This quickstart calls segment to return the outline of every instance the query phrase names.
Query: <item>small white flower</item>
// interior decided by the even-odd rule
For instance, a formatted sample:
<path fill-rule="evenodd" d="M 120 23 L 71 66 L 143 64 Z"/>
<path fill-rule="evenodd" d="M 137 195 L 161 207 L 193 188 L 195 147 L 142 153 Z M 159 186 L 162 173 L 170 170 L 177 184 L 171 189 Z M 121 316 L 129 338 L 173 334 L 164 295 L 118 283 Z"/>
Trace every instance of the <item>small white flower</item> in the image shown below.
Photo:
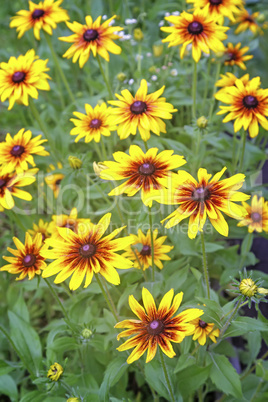
<path fill-rule="evenodd" d="M 134 83 L 134 79 L 130 79 L 128 82 L 129 85 L 132 85 Z"/>
<path fill-rule="evenodd" d="M 152 55 L 152 53 L 148 52 L 146 54 L 147 57 L 151 57 Z"/>
<path fill-rule="evenodd" d="M 161 20 L 158 25 L 160 26 L 158 27 L 162 27 L 164 24 L 164 20 Z"/>
<path fill-rule="evenodd" d="M 178 73 L 177 69 L 172 69 L 170 72 L 171 76 L 175 76 L 174 77 L 178 75 Z"/>
<path fill-rule="evenodd" d="M 192 47 L 192 44 L 188 44 L 186 47 L 187 52 L 188 51 L 191 51 Z"/>
<path fill-rule="evenodd" d="M 137 54 L 136 53 L 135 59 L 136 61 L 140 61 L 144 58 L 143 55 Z"/>
<path fill-rule="evenodd" d="M 162 68 L 162 70 L 166 70 L 167 68 L 168 67 L 164 65 L 160 68 Z"/>
<path fill-rule="evenodd" d="M 107 15 L 103 15 L 102 18 L 104 20 L 106 20 L 107 19 Z"/>
<path fill-rule="evenodd" d="M 156 75 L 152 75 L 151 80 L 153 81 L 157 81 L 158 77 Z"/>
<path fill-rule="evenodd" d="M 167 12 L 165 13 L 165 17 L 167 17 L 171 15 L 169 14 L 171 13 Z"/>
<path fill-rule="evenodd" d="M 155 72 L 156 71 L 158 74 L 160 72 L 160 68 L 156 68 Z"/>
<path fill-rule="evenodd" d="M 134 19 L 126 19 L 125 22 L 126 25 L 131 25 L 137 23 L 137 20 L 133 18 Z"/>
<path fill-rule="evenodd" d="M 111 19 L 111 23 L 110 21 L 109 26 L 113 25 L 115 22 L 114 18 L 112 21 Z"/>
<path fill-rule="evenodd" d="M 179 11 L 176 11 L 172 12 L 172 15 L 177 16 L 181 15 L 180 14 L 180 12 Z"/>

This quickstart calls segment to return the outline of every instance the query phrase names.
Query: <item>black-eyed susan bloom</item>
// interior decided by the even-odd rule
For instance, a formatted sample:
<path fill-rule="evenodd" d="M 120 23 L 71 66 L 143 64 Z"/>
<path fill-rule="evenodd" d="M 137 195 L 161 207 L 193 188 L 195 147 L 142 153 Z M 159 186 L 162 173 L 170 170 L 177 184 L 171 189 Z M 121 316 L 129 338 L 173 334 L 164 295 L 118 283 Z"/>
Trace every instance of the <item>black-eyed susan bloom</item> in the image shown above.
<path fill-rule="evenodd" d="M 86 114 L 78 112 L 72 112 L 78 119 L 70 119 L 76 127 L 71 130 L 70 135 L 77 135 L 74 142 L 78 142 L 81 138 L 85 137 L 85 142 L 88 143 L 93 140 L 98 143 L 100 143 L 101 135 L 106 136 L 110 136 L 112 131 L 116 131 L 116 126 L 114 123 L 114 117 L 111 116 L 111 109 L 109 106 L 108 108 L 104 101 L 101 105 L 97 105 L 93 110 L 92 105 L 86 104 L 85 107 Z"/>
<path fill-rule="evenodd" d="M 9 257 L 3 256 L 4 259 L 10 263 L 0 268 L 1 271 L 6 271 L 12 274 L 20 274 L 15 280 L 21 280 L 28 276 L 28 280 L 32 280 L 36 275 L 40 275 L 43 269 L 45 269 L 46 265 L 44 257 L 42 257 L 40 253 L 48 247 L 42 243 L 42 233 L 38 233 L 33 239 L 26 231 L 25 238 L 25 245 L 17 238 L 13 236 L 13 240 L 17 248 L 18 249 L 13 249 L 8 247 L 7 250 L 15 256 Z"/>
<path fill-rule="evenodd" d="M 240 13 L 236 16 L 235 20 L 235 24 L 239 24 L 235 31 L 235 34 L 237 34 L 247 31 L 245 30 L 249 30 L 254 34 L 260 33 L 259 34 L 263 33 L 262 29 L 261 28 L 258 24 L 257 19 L 260 13 L 256 12 L 251 14 L 247 10 L 243 8 Z"/>
<path fill-rule="evenodd" d="M 86 16 L 85 20 L 87 25 L 83 25 L 77 22 L 72 23 L 66 22 L 67 25 L 74 34 L 67 37 L 60 37 L 59 40 L 70 43 L 73 43 L 69 49 L 65 52 L 63 56 L 69 59 L 72 58 L 74 64 L 79 58 L 79 65 L 81 69 L 89 58 L 92 51 L 94 58 L 98 54 L 107 61 L 111 60 L 108 52 L 115 54 L 121 54 L 121 48 L 113 42 L 114 39 L 118 39 L 120 37 L 115 32 L 120 32 L 123 28 L 116 26 L 111 26 L 111 22 L 116 17 L 115 15 L 101 24 L 102 17 L 100 15 L 93 23 L 92 16 Z"/>
<path fill-rule="evenodd" d="M 58 228 L 66 228 L 76 233 L 80 232 L 80 233 L 84 231 L 85 233 L 88 229 L 88 226 L 86 226 L 90 223 L 90 219 L 86 219 L 78 218 L 78 215 L 77 208 L 73 208 L 68 216 L 67 214 L 55 215 L 52 216 L 52 220 L 49 225 L 48 228 L 48 233 L 50 233 L 52 239 L 51 240 L 53 246 L 53 243 L 54 239 L 62 239 L 58 231 Z"/>
<path fill-rule="evenodd" d="M 24 127 L 12 138 L 8 132 L 4 141 L 0 143 L 0 165 L 2 165 L 2 169 L 7 172 L 10 172 L 14 170 L 18 173 L 28 170 L 28 164 L 36 166 L 34 161 L 33 154 L 44 156 L 50 155 L 49 154 L 42 145 L 42 144 L 48 140 L 42 139 L 41 135 L 32 138 L 32 134 L 30 130 L 25 131 Z"/>
<path fill-rule="evenodd" d="M 168 47 L 181 45 L 180 52 L 180 57 L 183 58 L 187 45 L 192 44 L 192 56 L 195 62 L 199 62 L 202 50 L 205 54 L 210 54 L 210 50 L 217 52 L 224 52 L 224 46 L 222 42 L 228 36 L 224 33 L 230 28 L 219 25 L 216 20 L 212 16 L 208 14 L 208 6 L 203 9 L 197 9 L 191 14 L 184 11 L 178 16 L 170 16 L 165 18 L 168 22 L 172 24 L 170 27 L 161 27 L 162 31 L 169 33 L 168 37 L 162 40 L 164 42 L 169 42 Z"/>
<path fill-rule="evenodd" d="M 236 65 L 241 68 L 241 69 L 246 70 L 246 65 L 243 63 L 253 58 L 253 55 L 246 55 L 244 54 L 248 52 L 249 48 L 248 46 L 241 48 L 241 42 L 234 46 L 232 43 L 228 43 L 226 48 L 224 52 L 225 58 L 224 64 L 228 66 L 232 66 Z"/>
<path fill-rule="evenodd" d="M 45 182 L 47 185 L 53 192 L 55 198 L 58 198 L 60 190 L 60 186 L 63 179 L 64 179 L 65 175 L 60 172 L 56 172 L 58 173 L 51 173 L 45 177 Z M 48 170 L 48 172 L 52 172 L 56 170 L 56 167 L 52 164 L 50 164 Z M 64 168 L 63 167 L 61 162 L 58 162 L 57 164 L 57 168 L 60 169 Z"/>
<path fill-rule="evenodd" d="M 11 18 L 10 27 L 15 28 L 18 33 L 18 38 L 21 38 L 25 32 L 33 28 L 34 35 L 37 40 L 40 40 L 40 30 L 43 30 L 52 36 L 53 29 L 56 29 L 58 23 L 68 21 L 69 17 L 67 11 L 61 8 L 60 6 L 63 0 L 44 0 L 36 4 L 29 0 L 29 10 L 21 10 L 17 12 L 17 15 Z"/>
<path fill-rule="evenodd" d="M 56 362 L 52 365 L 51 365 L 47 373 L 47 377 L 52 381 L 58 381 L 62 375 L 64 371 L 62 366 L 58 363 Z"/>
<path fill-rule="evenodd" d="M 33 169 L 23 173 L 17 174 L 13 172 L 11 173 L 3 173 L 0 167 L 0 207 L 7 209 L 12 209 L 15 204 L 13 197 L 20 198 L 27 201 L 31 201 L 33 196 L 29 193 L 21 189 L 20 187 L 24 187 L 29 185 L 33 183 L 36 179 L 34 176 L 38 169 Z"/>
<path fill-rule="evenodd" d="M 34 237 L 39 233 L 41 234 L 43 243 L 48 237 L 49 239 L 50 235 L 50 234 L 48 230 L 49 226 L 49 222 L 46 222 L 42 220 L 44 219 L 39 219 L 38 223 L 39 224 L 33 223 L 33 229 L 29 229 L 28 232 L 32 237 Z"/>
<path fill-rule="evenodd" d="M 149 229 L 145 235 L 139 228 L 137 235 L 131 235 L 134 241 L 131 247 L 128 247 L 127 250 L 122 256 L 134 261 L 134 267 L 137 268 L 143 267 L 141 268 L 144 270 L 152 266 L 151 240 L 151 232 Z M 162 261 L 170 260 L 170 257 L 166 254 L 173 249 L 173 246 L 165 245 L 164 243 L 167 237 L 165 236 L 157 237 L 158 233 L 157 229 L 153 230 L 154 258 L 154 263 L 159 269 L 163 269 L 163 265 Z M 135 251 L 134 253 L 133 248 Z M 138 263 L 137 258 L 139 261 Z"/>
<path fill-rule="evenodd" d="M 243 205 L 247 212 L 246 216 L 237 224 L 241 227 L 244 226 L 248 226 L 249 233 L 252 233 L 254 231 L 260 233 L 263 231 L 268 233 L 268 201 L 265 201 L 264 197 L 257 198 L 257 195 L 254 195 L 251 200 L 251 206 L 243 201 Z"/>
<path fill-rule="evenodd" d="M 218 94 L 224 92 L 225 92 L 226 87 L 234 86 L 236 81 L 238 78 L 233 74 L 229 72 L 228 71 L 225 75 L 223 74 L 220 75 L 221 78 L 216 82 L 215 86 L 220 87 L 222 88 L 218 91 Z M 240 79 L 244 84 L 245 86 L 249 81 L 249 74 L 245 74 L 244 76 L 240 77 Z"/>
<path fill-rule="evenodd" d="M 122 337 L 133 336 L 116 349 L 122 351 L 134 348 L 127 360 L 129 364 L 137 360 L 148 350 L 147 354 L 146 363 L 152 360 L 155 356 L 158 344 L 161 349 L 168 357 L 172 358 L 176 355 L 170 342 L 181 343 L 185 337 L 193 332 L 194 328 L 190 321 L 199 317 L 204 313 L 201 309 L 188 309 L 173 317 L 180 306 L 183 296 L 183 292 L 178 293 L 174 298 L 174 290 L 172 289 L 164 295 L 157 310 L 154 299 L 150 292 L 145 288 L 142 289 L 142 298 L 145 309 L 140 305 L 133 295 L 129 296 L 129 306 L 139 319 L 127 319 L 116 324 L 114 328 L 128 328 L 117 336 L 118 341 Z"/>
<path fill-rule="evenodd" d="M 198 171 L 198 181 L 186 171 L 179 171 L 176 178 L 173 181 L 172 186 L 166 193 L 167 198 L 162 200 L 162 203 L 171 204 L 179 204 L 179 207 L 166 218 L 162 222 L 169 219 L 165 228 L 170 228 L 178 224 L 184 219 L 189 217 L 188 236 L 192 239 L 196 237 L 198 231 L 202 232 L 207 216 L 215 229 L 223 236 L 228 236 L 228 225 L 221 212 L 235 219 L 240 219 L 247 213 L 243 207 L 234 202 L 247 200 L 250 196 L 238 191 L 242 186 L 245 178 L 245 174 L 237 174 L 221 181 L 221 177 L 227 168 L 225 166 L 222 170 L 214 175 L 208 174 L 206 169 L 200 168 Z"/>
<path fill-rule="evenodd" d="M 12 109 L 15 102 L 29 106 L 29 96 L 35 99 L 38 99 L 38 90 L 51 90 L 47 80 L 51 78 L 45 73 L 50 70 L 47 66 L 48 59 L 44 60 L 39 59 L 39 56 L 35 55 L 35 51 L 31 48 L 25 55 L 21 55 L 17 58 L 11 57 L 7 63 L 5 62 L 0 63 L 0 89 L 1 101 L 3 102 L 7 99 L 9 99 L 9 105 L 8 110 Z"/>
<path fill-rule="evenodd" d="M 244 4 L 244 0 L 187 0 L 187 3 L 193 3 L 195 9 L 198 8 L 203 8 L 208 7 L 208 13 L 213 19 L 218 20 L 223 24 L 224 17 L 228 17 L 230 20 L 234 21 L 234 15 L 240 12 Z"/>
<path fill-rule="evenodd" d="M 57 274 L 54 282 L 58 284 L 64 281 L 72 275 L 69 285 L 71 290 L 76 290 L 82 283 L 86 276 L 84 287 L 88 287 L 92 280 L 93 274 L 100 274 L 109 282 L 116 285 L 120 284 L 120 278 L 118 273 L 115 268 L 124 269 L 132 268 L 133 263 L 129 260 L 116 253 L 128 246 L 134 241 L 129 235 L 123 238 L 114 239 L 114 237 L 124 229 L 124 226 L 115 230 L 110 234 L 104 237 L 103 236 L 110 223 L 111 215 L 109 212 L 96 224 L 90 223 L 87 231 L 75 233 L 67 228 L 57 228 L 62 239 L 49 243 L 49 239 L 47 240 L 48 244 L 52 245 L 54 249 L 44 251 L 42 255 L 46 258 L 55 260 L 46 269 L 43 273 L 44 278 Z"/>
<path fill-rule="evenodd" d="M 193 337 L 192 340 L 197 340 L 199 344 L 203 346 L 206 342 L 208 337 L 215 343 L 217 342 L 216 337 L 219 337 L 220 332 L 221 331 L 217 328 L 214 329 L 214 324 L 212 323 L 208 323 L 198 318 L 197 318 L 190 322 L 195 327 L 193 333 L 192 332 Z"/>
<path fill-rule="evenodd" d="M 148 94 L 148 86 L 146 80 L 142 79 L 140 86 L 134 97 L 131 94 L 127 89 L 121 90 L 121 95 L 115 94 L 118 100 L 108 102 L 117 107 L 111 110 L 113 117 L 114 123 L 118 125 L 117 131 L 120 139 L 125 139 L 131 134 L 136 135 L 138 129 L 143 140 L 146 141 L 150 138 L 150 131 L 159 136 L 161 132 L 166 134 L 166 125 L 161 119 L 172 119 L 172 113 L 177 111 L 164 97 L 160 97 L 163 93 L 165 86 L 155 92 Z"/>
<path fill-rule="evenodd" d="M 151 148 L 145 154 L 140 147 L 136 145 L 131 145 L 129 149 L 129 155 L 120 151 L 113 153 L 114 161 L 106 161 L 102 163 L 108 168 L 100 172 L 100 178 L 107 180 L 126 180 L 121 185 L 113 189 L 109 194 L 111 196 L 125 193 L 129 196 L 133 196 L 141 189 L 141 198 L 144 204 L 150 206 L 152 205 L 152 199 L 168 187 L 169 180 L 177 174 L 171 172 L 172 169 L 175 169 L 185 164 L 186 162 L 183 156 L 173 155 L 173 150 L 166 150 L 159 153 L 157 148 Z"/>
<path fill-rule="evenodd" d="M 230 104 L 227 106 L 220 106 L 221 111 L 217 114 L 223 114 L 228 113 L 226 117 L 223 120 L 224 123 L 234 120 L 234 131 L 238 132 L 242 127 L 249 132 L 250 137 L 253 138 L 257 136 L 259 132 L 259 124 L 266 130 L 268 130 L 268 123 L 267 119 L 268 113 L 268 89 L 260 89 L 260 77 L 255 77 L 246 84 L 244 84 L 241 80 L 237 79 L 234 86 L 226 87 L 224 91 L 219 92 L 214 96 L 223 103 Z"/>

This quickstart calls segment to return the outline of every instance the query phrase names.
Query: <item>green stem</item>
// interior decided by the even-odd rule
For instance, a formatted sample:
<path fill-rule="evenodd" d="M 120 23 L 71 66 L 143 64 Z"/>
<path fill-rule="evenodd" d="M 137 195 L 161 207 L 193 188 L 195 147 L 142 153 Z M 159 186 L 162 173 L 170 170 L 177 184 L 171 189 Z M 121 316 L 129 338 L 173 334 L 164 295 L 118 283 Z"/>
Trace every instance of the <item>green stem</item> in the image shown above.
<path fill-rule="evenodd" d="M 103 161 L 103 159 L 100 149 L 99 150 L 99 145 L 93 141 L 94 147 L 99 158 L 99 161 Z"/>
<path fill-rule="evenodd" d="M 166 382 L 167 388 L 172 402 L 175 402 L 175 399 L 171 384 L 168 374 L 164 359 L 163 353 L 160 347 L 159 349 L 160 355 L 162 367 L 163 369 L 164 375 Z"/>
<path fill-rule="evenodd" d="M 233 137 L 233 142 L 232 157 L 233 173 L 234 175 L 236 168 L 236 140 L 237 134 L 235 131 Z"/>
<path fill-rule="evenodd" d="M 148 146 L 147 141 L 143 140 L 146 152 L 148 151 Z"/>
<path fill-rule="evenodd" d="M 207 74 L 205 88 L 203 99 L 202 112 L 204 111 L 204 106 L 205 108 L 207 98 L 209 85 L 208 86 L 209 82 L 210 73 L 211 65 L 211 60 L 209 59 L 207 70 Z"/>
<path fill-rule="evenodd" d="M 250 369 L 243 374 L 240 378 L 241 381 L 254 371 L 256 368 L 257 364 L 254 364 Z M 265 360 L 268 356 L 268 350 L 267 352 L 265 352 L 263 356 L 262 355 L 260 359 L 263 360 Z"/>
<path fill-rule="evenodd" d="M 192 95 L 192 101 L 193 99 L 192 108 L 192 117 L 195 121 L 196 117 L 196 107 L 197 83 L 197 64 L 194 60 L 193 78 Z"/>
<path fill-rule="evenodd" d="M 108 158 L 104 142 L 102 135 L 100 141 L 101 142 L 102 152 L 104 160 L 108 160 Z"/>
<path fill-rule="evenodd" d="M 209 279 L 209 275 L 207 262 L 205 248 L 205 241 L 203 232 L 201 232 L 201 242 L 202 246 L 203 262 L 203 267 L 206 284 L 207 290 L 207 298 L 210 299 L 210 292 Z"/>
<path fill-rule="evenodd" d="M 149 222 L 150 228 L 151 245 L 151 249 L 152 267 L 152 279 L 153 283 L 155 279 L 155 272 L 154 255 L 154 247 L 153 230 L 153 224 L 152 220 L 151 207 L 148 207 Z"/>
<path fill-rule="evenodd" d="M 44 278 L 43 278 L 49 288 L 55 299 L 59 305 L 66 320 L 71 329 L 72 327 L 70 325 L 70 320 L 68 316 L 68 314 L 66 310 L 61 301 L 52 285 L 50 283 L 48 279 Z"/>
<path fill-rule="evenodd" d="M 110 84 L 108 79 L 107 81 L 107 78 L 105 74 L 98 54 L 97 53 L 96 57 L 101 73 L 106 85 L 109 95 L 110 99 L 114 99 L 114 94 L 113 96 L 112 90 Z"/>
<path fill-rule="evenodd" d="M 118 316 L 116 308 L 111 295 L 107 286 L 106 282 L 102 280 L 102 279 L 101 275 L 99 279 L 101 280 L 101 281 L 103 285 L 107 295 L 109 299 L 112 306 L 113 310 L 115 312 L 118 322 L 119 320 L 119 316 Z"/>
<path fill-rule="evenodd" d="M 218 63 L 217 66 L 215 77 L 214 88 L 213 86 L 212 100 L 209 112 L 209 116 L 208 119 L 210 123 L 213 112 L 215 103 L 215 99 L 216 100 L 214 95 L 215 95 L 217 89 L 216 85 L 215 85 L 219 78 L 221 67 L 221 63 Z"/>
<path fill-rule="evenodd" d="M 95 273 L 95 277 L 101 290 L 104 297 L 108 306 L 116 321 L 116 322 L 120 321 L 116 311 L 113 307 L 106 293 L 102 283 L 98 275 L 98 274 Z"/>
<path fill-rule="evenodd" d="M 232 310 L 227 313 L 223 316 L 222 315 L 221 320 L 230 314 L 236 309 L 234 307 Z M 247 302 L 249 301 L 246 301 L 240 305 L 240 309 L 241 308 L 249 303 Z"/>
<path fill-rule="evenodd" d="M 147 281 L 147 276 L 146 278 L 145 270 L 143 268 L 136 252 L 136 250 L 134 246 L 131 246 L 131 248 L 133 252 L 138 263 L 139 267 L 143 274 L 145 281 Z"/>
<path fill-rule="evenodd" d="M 5 329 L 0 324 L 0 330 L 8 340 L 12 347 L 15 351 L 20 359 L 23 363 L 25 367 L 29 372 L 32 377 L 34 378 L 36 377 L 34 373 L 31 369 L 32 368 L 28 367 L 26 363 L 25 363 L 23 358 L 15 345 L 13 341 Z"/>
<path fill-rule="evenodd" d="M 91 184 L 97 188 L 102 195 L 102 196 L 106 202 L 110 205 L 112 205 L 112 202 L 110 200 L 98 184 L 99 183 L 94 182 L 94 180 L 90 177 L 90 173 L 87 177 L 87 175 L 85 175 L 86 179 L 88 176 L 90 183 L 91 181 Z"/>
<path fill-rule="evenodd" d="M 246 249 L 244 254 L 245 255 L 241 256 L 241 258 L 239 265 L 238 270 L 239 272 L 243 267 L 245 260 L 247 257 L 247 255 L 250 250 L 250 249 L 252 242 L 253 232 L 251 233 L 249 233 L 248 240 L 246 245 Z"/>
<path fill-rule="evenodd" d="M 57 54 L 56 54 L 52 45 L 52 44 L 50 36 L 46 33 L 45 32 L 45 37 L 50 50 L 53 58 L 53 60 L 61 78 L 69 95 L 72 102 L 75 103 L 75 99 L 71 90 L 69 84 L 61 67 L 58 60 Z"/>
<path fill-rule="evenodd" d="M 138 48 L 138 54 L 137 69 L 140 74 L 141 72 L 141 60 L 142 48 L 141 43 L 139 43 Z"/>
<path fill-rule="evenodd" d="M 245 149 L 246 144 L 247 132 L 245 129 L 242 135 L 241 142 L 242 140 L 241 147 L 241 153 L 240 160 L 239 171 L 242 171 L 244 159 Z"/>

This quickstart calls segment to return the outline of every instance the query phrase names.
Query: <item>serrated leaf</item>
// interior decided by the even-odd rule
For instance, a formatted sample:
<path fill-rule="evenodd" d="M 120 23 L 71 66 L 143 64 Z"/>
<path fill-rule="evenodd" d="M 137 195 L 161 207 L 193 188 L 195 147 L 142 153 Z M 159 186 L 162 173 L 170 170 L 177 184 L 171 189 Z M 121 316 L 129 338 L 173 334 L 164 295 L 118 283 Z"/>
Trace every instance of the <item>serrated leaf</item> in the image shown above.
<path fill-rule="evenodd" d="M 210 377 L 212 381 L 216 386 L 219 390 L 223 391 L 226 395 L 232 395 L 237 398 L 242 398 L 242 393 L 241 384 L 239 376 L 232 365 L 227 358 L 223 355 L 216 354 L 210 353 L 208 356 L 209 361 L 213 363 L 213 367 L 211 368 Z"/>

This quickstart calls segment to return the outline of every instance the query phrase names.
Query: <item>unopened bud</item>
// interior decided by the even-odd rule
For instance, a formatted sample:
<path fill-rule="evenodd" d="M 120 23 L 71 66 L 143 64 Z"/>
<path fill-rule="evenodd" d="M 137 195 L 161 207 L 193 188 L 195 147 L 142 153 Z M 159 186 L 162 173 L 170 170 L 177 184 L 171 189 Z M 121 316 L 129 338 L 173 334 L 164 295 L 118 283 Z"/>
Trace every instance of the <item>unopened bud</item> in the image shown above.
<path fill-rule="evenodd" d="M 100 172 L 103 170 L 107 169 L 108 167 L 103 164 L 102 162 L 98 162 L 98 163 L 94 161 L 93 164 L 93 169 L 96 175 L 99 176 L 100 176 Z"/>
<path fill-rule="evenodd" d="M 85 339 L 89 339 L 91 337 L 93 333 L 90 329 L 86 328 L 84 329 L 83 329 L 82 333 L 82 337 Z"/>
<path fill-rule="evenodd" d="M 203 116 L 201 116 L 201 117 L 197 119 L 197 126 L 202 129 L 206 128 L 208 123 L 208 119 L 207 119 Z"/>
<path fill-rule="evenodd" d="M 133 36 L 136 41 L 142 41 L 144 37 L 143 33 L 140 28 L 135 28 L 133 32 Z"/>
<path fill-rule="evenodd" d="M 124 72 L 119 72 L 121 73 L 118 73 L 116 77 L 118 81 L 122 82 L 127 78 L 126 74 L 122 73 Z"/>
<path fill-rule="evenodd" d="M 68 158 L 69 165 L 70 165 L 72 169 L 80 169 L 82 165 L 82 161 L 78 158 L 74 156 L 71 156 L 71 154 Z"/>
<path fill-rule="evenodd" d="M 154 46 L 153 44 L 152 50 L 153 48 L 153 53 L 155 57 L 160 57 L 162 55 L 164 47 L 162 44 L 157 45 L 156 43 Z"/>
<path fill-rule="evenodd" d="M 245 278 L 247 279 L 243 279 L 240 284 L 239 287 L 240 292 L 245 296 L 250 297 L 252 297 L 258 292 L 258 288 L 254 281 L 250 278 Z"/>

